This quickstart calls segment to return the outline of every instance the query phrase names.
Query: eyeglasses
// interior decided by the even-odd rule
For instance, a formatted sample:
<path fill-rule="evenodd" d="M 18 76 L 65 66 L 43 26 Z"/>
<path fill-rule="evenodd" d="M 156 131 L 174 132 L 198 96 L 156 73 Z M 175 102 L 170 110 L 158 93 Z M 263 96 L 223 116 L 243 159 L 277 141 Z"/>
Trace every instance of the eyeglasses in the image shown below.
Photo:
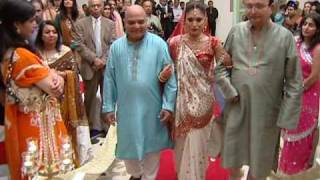
<path fill-rule="evenodd" d="M 99 8 L 103 5 L 99 4 L 94 4 L 90 5 L 90 7 L 95 8 L 95 7 Z"/>
<path fill-rule="evenodd" d="M 257 10 L 261 10 L 269 6 L 265 4 L 247 4 L 246 3 L 245 8 L 247 11 L 252 11 L 253 9 Z"/>

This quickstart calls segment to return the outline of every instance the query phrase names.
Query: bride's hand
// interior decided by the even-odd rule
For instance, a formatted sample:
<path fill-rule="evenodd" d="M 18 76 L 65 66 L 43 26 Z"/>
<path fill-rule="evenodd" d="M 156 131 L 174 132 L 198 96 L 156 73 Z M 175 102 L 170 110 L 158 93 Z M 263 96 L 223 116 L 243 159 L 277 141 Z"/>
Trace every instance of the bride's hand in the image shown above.
<path fill-rule="evenodd" d="M 224 54 L 223 63 L 226 68 L 226 69 L 230 69 L 233 68 L 233 63 L 230 56 L 226 53 Z"/>
<path fill-rule="evenodd" d="M 160 72 L 159 79 L 161 83 L 162 81 L 162 83 L 167 81 L 171 76 L 173 73 L 173 65 L 171 64 L 167 64 L 169 65 L 166 65 L 162 71 Z"/>

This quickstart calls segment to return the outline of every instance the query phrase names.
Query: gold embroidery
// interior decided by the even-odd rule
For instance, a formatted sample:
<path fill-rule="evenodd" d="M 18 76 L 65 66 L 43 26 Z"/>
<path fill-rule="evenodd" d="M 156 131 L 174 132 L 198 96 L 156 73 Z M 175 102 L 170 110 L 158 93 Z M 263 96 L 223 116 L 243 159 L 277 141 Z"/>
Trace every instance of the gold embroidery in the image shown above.
<path fill-rule="evenodd" d="M 177 66 L 178 88 L 177 102 L 175 118 L 175 137 L 183 136 L 187 133 L 193 128 L 201 128 L 209 123 L 213 115 L 213 111 L 214 99 L 212 86 L 213 82 L 213 78 L 209 76 L 211 75 L 205 69 L 202 64 L 191 49 L 182 41 L 178 57 L 178 61 L 176 63 Z M 209 68 L 212 65 L 209 63 Z M 212 62 L 211 60 L 208 62 Z"/>

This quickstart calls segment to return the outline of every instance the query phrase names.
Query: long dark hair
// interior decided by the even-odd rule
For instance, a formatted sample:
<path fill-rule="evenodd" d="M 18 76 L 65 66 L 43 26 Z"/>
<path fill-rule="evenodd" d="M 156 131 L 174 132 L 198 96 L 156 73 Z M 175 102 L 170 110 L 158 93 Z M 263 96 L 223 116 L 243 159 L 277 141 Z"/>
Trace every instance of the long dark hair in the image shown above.
<path fill-rule="evenodd" d="M 304 7 L 305 7 L 307 3 L 308 5 L 309 3 L 310 7 L 309 13 L 311 11 L 312 3 L 311 1 L 308 1 L 304 3 Z M 303 9 L 302 13 L 302 17 L 303 19 L 306 15 L 305 11 Z"/>
<path fill-rule="evenodd" d="M 15 27 L 15 23 L 20 22 L 18 23 L 23 23 L 27 21 L 35 15 L 35 11 L 34 8 L 31 3 L 26 2 L 28 1 L 22 0 L 1 0 L 0 3 L 0 60 L 2 60 L 4 56 L 4 54 L 9 48 L 13 48 L 22 47 L 26 48 L 29 50 L 34 52 L 32 48 L 28 44 L 24 38 L 17 32 L 17 28 Z"/>
<path fill-rule="evenodd" d="M 73 1 L 73 5 L 71 11 L 71 17 L 73 21 L 77 20 L 78 16 L 79 18 L 79 13 L 77 4 L 76 0 L 71 0 Z M 62 0 L 61 4 L 60 5 L 60 12 L 62 17 L 65 18 L 66 18 L 68 14 L 67 13 L 67 9 L 64 5 L 64 1 L 66 0 Z"/>
<path fill-rule="evenodd" d="M 317 12 L 315 13 L 320 13 L 320 2 L 316 1 L 312 2 L 312 4 L 311 9 L 313 5 L 314 6 L 316 7 L 315 11 Z"/>
<path fill-rule="evenodd" d="M 45 26 L 47 25 L 52 26 L 54 27 L 56 31 L 58 36 L 57 41 L 55 47 L 57 51 L 60 51 L 62 43 L 60 42 L 62 42 L 61 35 L 58 29 L 55 24 L 51 21 L 44 21 L 40 23 L 38 32 L 35 42 L 35 47 L 36 45 L 37 49 L 42 50 L 44 49 L 44 42 L 42 38 L 43 31 Z"/>
<path fill-rule="evenodd" d="M 301 25 L 303 26 L 303 25 L 308 18 L 311 18 L 314 22 L 316 26 L 316 32 L 314 36 L 312 37 L 308 48 L 310 49 L 308 50 L 312 50 L 316 45 L 320 43 L 320 15 L 317 13 L 311 13 L 307 15 L 306 16 L 306 17 L 302 19 Z M 304 41 L 304 37 L 302 33 L 303 33 L 301 29 L 300 36 L 301 41 Z"/>

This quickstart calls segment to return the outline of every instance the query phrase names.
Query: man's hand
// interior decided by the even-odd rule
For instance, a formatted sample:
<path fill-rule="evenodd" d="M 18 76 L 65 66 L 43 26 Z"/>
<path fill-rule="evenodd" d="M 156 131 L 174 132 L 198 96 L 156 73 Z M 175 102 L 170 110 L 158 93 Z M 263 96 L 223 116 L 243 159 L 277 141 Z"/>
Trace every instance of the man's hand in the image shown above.
<path fill-rule="evenodd" d="M 163 109 L 162 109 L 160 113 L 160 121 L 163 122 L 167 123 L 170 122 L 170 121 L 172 117 L 172 113 L 170 111 Z"/>
<path fill-rule="evenodd" d="M 114 112 L 110 112 L 108 113 L 107 113 L 105 117 L 106 121 L 106 123 L 110 125 L 115 126 L 116 121 L 115 117 L 115 113 Z"/>
<path fill-rule="evenodd" d="M 94 64 L 95 69 L 98 69 L 96 70 L 103 68 L 105 65 L 105 61 L 101 60 L 103 59 L 97 58 L 94 60 L 93 66 Z"/>

